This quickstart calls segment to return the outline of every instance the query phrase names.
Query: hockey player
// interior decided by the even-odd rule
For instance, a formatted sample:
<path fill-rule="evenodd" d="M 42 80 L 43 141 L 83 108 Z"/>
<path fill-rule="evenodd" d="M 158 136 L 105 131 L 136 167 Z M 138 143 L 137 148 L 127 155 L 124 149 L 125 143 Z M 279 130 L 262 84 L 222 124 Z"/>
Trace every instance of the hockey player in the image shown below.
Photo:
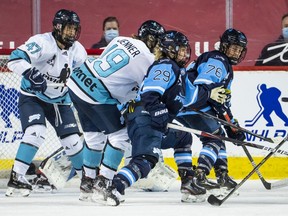
<path fill-rule="evenodd" d="M 30 38 L 22 45 L 12 52 L 8 65 L 9 69 L 22 76 L 19 103 L 20 119 L 24 135 L 17 152 L 7 189 L 6 196 L 13 196 L 15 189 L 19 189 L 23 196 L 28 196 L 31 186 L 24 176 L 38 150 L 45 141 L 46 124 L 45 120 L 48 120 L 55 130 L 62 146 L 63 146 L 75 169 L 81 176 L 81 170 L 83 161 L 82 154 L 83 145 L 79 136 L 80 134 L 74 114 L 71 108 L 71 101 L 68 92 L 68 88 L 63 86 L 63 88 L 52 87 L 63 78 L 61 72 L 64 68 L 69 70 L 79 66 L 85 61 L 87 54 L 83 46 L 77 41 L 81 32 L 80 20 L 77 14 L 73 11 L 61 9 L 56 14 L 53 20 L 53 32 L 35 35 Z M 67 79 L 70 74 L 66 74 Z"/>
<path fill-rule="evenodd" d="M 178 171 L 182 181 L 181 190 L 182 193 L 189 193 L 192 195 L 202 195 L 207 192 L 193 184 L 192 177 L 192 164 L 191 147 L 192 139 L 191 134 L 187 133 L 171 132 L 166 131 L 167 123 L 172 121 L 182 106 L 181 98 L 184 94 L 181 80 L 185 78 L 185 72 L 184 65 L 189 61 L 191 52 L 189 42 L 186 36 L 179 32 L 175 31 L 167 31 L 160 41 L 155 53 L 157 59 L 150 68 L 141 86 L 139 94 L 136 100 L 129 103 L 126 119 L 128 127 L 128 133 L 132 143 L 132 158 L 128 165 L 124 166 L 113 179 L 113 185 L 109 188 L 115 196 L 121 200 L 120 194 L 124 194 L 125 189 L 130 186 L 138 180 L 146 177 L 158 161 L 159 157 L 159 153 L 156 149 L 167 148 L 174 148 L 174 156 L 178 167 Z M 114 206 L 120 203 L 115 201 Z"/>
<path fill-rule="evenodd" d="M 189 79 L 193 85 L 187 85 L 187 92 L 193 93 L 184 99 L 186 99 L 184 111 L 179 114 L 177 120 L 186 126 L 214 134 L 223 135 L 224 133 L 219 122 L 210 118 L 205 117 L 192 110 L 200 110 L 230 122 L 234 124 L 238 125 L 237 121 L 233 116 L 230 107 L 231 90 L 230 90 L 233 78 L 233 72 L 232 65 L 236 65 L 244 59 L 246 53 L 247 39 L 245 35 L 240 31 L 233 29 L 227 29 L 220 38 L 220 49 L 204 53 L 197 59 L 193 67 L 187 71 Z M 228 174 L 226 147 L 224 142 L 217 139 L 206 137 L 200 137 L 203 146 L 199 156 L 196 176 L 198 185 L 209 190 L 217 190 L 220 186 L 230 190 L 236 186 L 236 182 L 231 179 Z M 223 96 L 219 97 L 215 100 L 207 97 L 206 93 L 198 89 L 209 89 L 217 87 L 222 89 Z M 226 126 L 225 129 L 228 137 L 240 140 L 244 140 L 246 135 L 242 132 Z M 218 183 L 214 183 L 206 178 L 210 171 L 214 167 Z M 189 87 L 193 89 L 193 91 L 189 90 Z"/>
<path fill-rule="evenodd" d="M 124 37 L 117 37 L 110 42 L 98 59 L 89 57 L 80 68 L 74 70 L 67 84 L 69 88 L 69 92 L 74 105 L 77 110 L 87 146 L 84 151 L 84 158 L 83 175 L 80 188 L 81 192 L 80 196 L 80 200 L 86 200 L 91 198 L 94 181 L 101 163 L 100 172 L 101 175 L 97 177 L 96 184 L 109 183 L 109 179 L 112 180 L 124 154 L 125 150 L 130 144 L 125 125 L 121 119 L 121 114 L 117 106 L 135 98 L 138 88 L 147 72 L 149 66 L 153 63 L 154 59 L 153 50 L 158 41 L 158 38 L 165 32 L 163 27 L 157 21 L 149 20 L 140 25 L 136 38 Z M 102 154 L 105 148 L 105 152 L 102 160 Z M 108 138 L 109 142 L 105 145 Z"/>

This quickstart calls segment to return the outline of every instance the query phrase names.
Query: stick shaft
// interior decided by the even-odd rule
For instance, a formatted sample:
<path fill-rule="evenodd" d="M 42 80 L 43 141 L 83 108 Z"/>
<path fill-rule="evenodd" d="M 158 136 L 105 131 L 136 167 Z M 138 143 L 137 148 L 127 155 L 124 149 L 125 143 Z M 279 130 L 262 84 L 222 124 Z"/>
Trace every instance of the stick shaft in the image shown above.
<path fill-rule="evenodd" d="M 65 87 L 66 86 L 65 83 L 47 83 L 47 86 L 50 87 Z"/>
<path fill-rule="evenodd" d="M 224 120 L 217 117 L 201 111 L 199 111 L 193 110 L 197 113 L 204 116 L 218 121 L 223 124 L 234 128 L 238 130 L 240 130 L 246 133 L 256 137 L 264 140 L 265 141 L 272 143 L 274 143 L 274 141 L 270 138 L 265 137 L 258 134 L 254 133 L 251 131 L 241 127 L 235 125 L 230 122 Z"/>
<path fill-rule="evenodd" d="M 216 135 L 206 132 L 195 129 L 190 128 L 182 126 L 177 125 L 172 123 L 168 123 L 166 127 L 170 128 L 187 132 L 193 133 L 201 136 L 213 138 L 230 142 L 255 148 L 271 152 L 275 152 L 275 148 L 273 148 L 256 144 L 242 141 L 237 140 L 226 137 Z M 279 149 L 278 148 L 277 153 L 285 155 L 288 155 L 288 152 L 284 150 Z"/>
<path fill-rule="evenodd" d="M 213 195 L 211 195 L 208 197 L 208 201 L 211 205 L 215 205 L 219 206 L 223 203 L 237 190 L 255 173 L 271 156 L 287 141 L 288 137 L 287 135 L 275 148 L 275 151 L 271 152 L 265 157 L 262 160 L 259 164 L 255 166 L 252 170 L 241 182 L 236 185 L 236 187 L 231 190 L 223 199 L 219 199 Z"/>

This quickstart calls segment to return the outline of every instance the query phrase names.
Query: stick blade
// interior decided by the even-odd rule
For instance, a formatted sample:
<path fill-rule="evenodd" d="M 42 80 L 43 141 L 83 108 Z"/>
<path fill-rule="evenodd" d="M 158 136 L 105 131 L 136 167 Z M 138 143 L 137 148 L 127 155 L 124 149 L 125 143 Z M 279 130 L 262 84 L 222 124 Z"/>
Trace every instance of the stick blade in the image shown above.
<path fill-rule="evenodd" d="M 275 189 L 278 188 L 287 187 L 288 185 L 288 178 L 287 178 L 280 180 L 273 183 L 272 184 L 271 188 Z"/>
<path fill-rule="evenodd" d="M 207 201 L 209 201 L 207 202 L 214 206 L 220 206 L 223 202 L 224 201 L 217 198 L 217 197 L 212 194 L 208 197 Z"/>
<path fill-rule="evenodd" d="M 266 179 L 263 178 L 259 180 L 263 181 L 262 182 L 264 186 L 267 190 L 271 190 L 272 186 L 272 184 L 264 180 Z"/>

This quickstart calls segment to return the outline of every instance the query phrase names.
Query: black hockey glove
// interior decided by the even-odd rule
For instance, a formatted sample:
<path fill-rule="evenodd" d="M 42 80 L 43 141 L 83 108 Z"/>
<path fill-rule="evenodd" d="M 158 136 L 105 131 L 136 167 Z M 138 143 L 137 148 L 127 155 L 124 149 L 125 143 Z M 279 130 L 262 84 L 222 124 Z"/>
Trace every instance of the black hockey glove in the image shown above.
<path fill-rule="evenodd" d="M 244 141 L 246 138 L 245 133 L 242 131 L 236 129 L 238 128 L 234 128 L 229 126 L 224 126 L 224 127 L 226 131 L 227 136 L 230 138 L 235 139 L 240 141 Z M 233 124 L 238 127 L 239 127 L 239 124 L 237 120 L 235 120 L 235 122 Z M 233 144 L 238 145 L 239 145 L 241 144 L 235 143 Z"/>
<path fill-rule="evenodd" d="M 165 105 L 166 104 L 159 104 L 156 106 L 152 108 L 154 109 L 150 110 L 151 121 L 151 125 L 153 129 L 160 131 L 164 133 L 166 130 L 167 124 L 169 120 L 169 117 L 168 110 Z"/>
<path fill-rule="evenodd" d="M 47 83 L 46 81 L 38 70 L 34 67 L 34 68 L 27 69 L 23 74 L 25 80 L 27 84 L 28 88 L 29 89 L 34 92 L 44 92 L 47 88 Z"/>

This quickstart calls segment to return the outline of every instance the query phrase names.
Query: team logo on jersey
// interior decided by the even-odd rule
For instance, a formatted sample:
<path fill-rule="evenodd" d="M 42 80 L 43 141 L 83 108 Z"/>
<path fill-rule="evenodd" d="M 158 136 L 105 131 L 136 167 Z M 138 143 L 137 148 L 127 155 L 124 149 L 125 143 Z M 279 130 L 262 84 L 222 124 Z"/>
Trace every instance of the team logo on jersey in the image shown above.
<path fill-rule="evenodd" d="M 133 91 L 137 92 L 139 89 L 140 88 L 138 84 L 137 86 L 135 86 L 130 90 Z"/>
<path fill-rule="evenodd" d="M 64 126 L 65 129 L 70 128 L 76 128 L 77 126 L 77 124 L 75 123 L 71 123 Z"/>
<path fill-rule="evenodd" d="M 222 59 L 220 60 L 225 61 L 224 57 L 219 55 L 217 55 L 216 54 L 215 59 Z"/>
<path fill-rule="evenodd" d="M 41 114 L 36 114 L 29 116 L 28 122 L 30 123 L 35 120 L 39 120 L 41 116 Z"/>
<path fill-rule="evenodd" d="M 61 70 L 60 75 L 58 76 L 54 76 L 48 73 L 50 72 L 47 72 L 47 74 L 44 74 L 43 77 L 50 81 L 54 83 L 61 83 L 65 84 L 67 79 L 70 77 L 71 71 L 68 64 L 66 62 Z M 61 92 L 63 91 L 64 87 L 64 86 L 65 85 L 61 86 L 60 85 L 58 86 L 53 89 L 57 89 L 60 87 L 61 88 Z"/>
<path fill-rule="evenodd" d="M 59 79 L 59 83 L 66 83 L 66 81 L 70 76 L 70 72 L 71 74 L 70 68 L 69 68 L 67 63 L 64 64 L 64 69 L 63 67 L 60 73 Z M 63 86 L 62 89 L 61 91 L 63 91 Z M 54 88 L 56 89 L 59 87 Z"/>
<path fill-rule="evenodd" d="M 10 118 L 13 113 L 15 117 L 19 119 L 20 118 L 19 114 L 18 103 L 19 93 L 15 88 L 11 88 L 5 89 L 5 87 L 4 85 L 0 85 L 0 116 L 2 120 L 3 120 L 5 124 L 5 128 L 12 128 L 12 122 Z"/>
<path fill-rule="evenodd" d="M 258 88 L 257 102 L 260 109 L 259 110 L 257 114 L 250 120 L 246 120 L 245 122 L 245 126 L 247 127 L 254 126 L 260 118 L 264 118 L 266 122 L 266 126 L 269 127 L 273 127 L 274 125 L 271 115 L 274 112 L 277 116 L 279 118 L 283 121 L 284 125 L 284 126 L 288 126 L 288 118 L 284 112 L 283 111 L 279 99 L 281 95 L 281 91 L 277 88 L 276 87 L 272 87 L 268 88 L 265 84 L 259 84 L 257 90 Z"/>
<path fill-rule="evenodd" d="M 52 66 L 54 66 L 55 62 L 56 55 L 55 54 L 52 58 L 47 61 L 48 64 Z"/>

